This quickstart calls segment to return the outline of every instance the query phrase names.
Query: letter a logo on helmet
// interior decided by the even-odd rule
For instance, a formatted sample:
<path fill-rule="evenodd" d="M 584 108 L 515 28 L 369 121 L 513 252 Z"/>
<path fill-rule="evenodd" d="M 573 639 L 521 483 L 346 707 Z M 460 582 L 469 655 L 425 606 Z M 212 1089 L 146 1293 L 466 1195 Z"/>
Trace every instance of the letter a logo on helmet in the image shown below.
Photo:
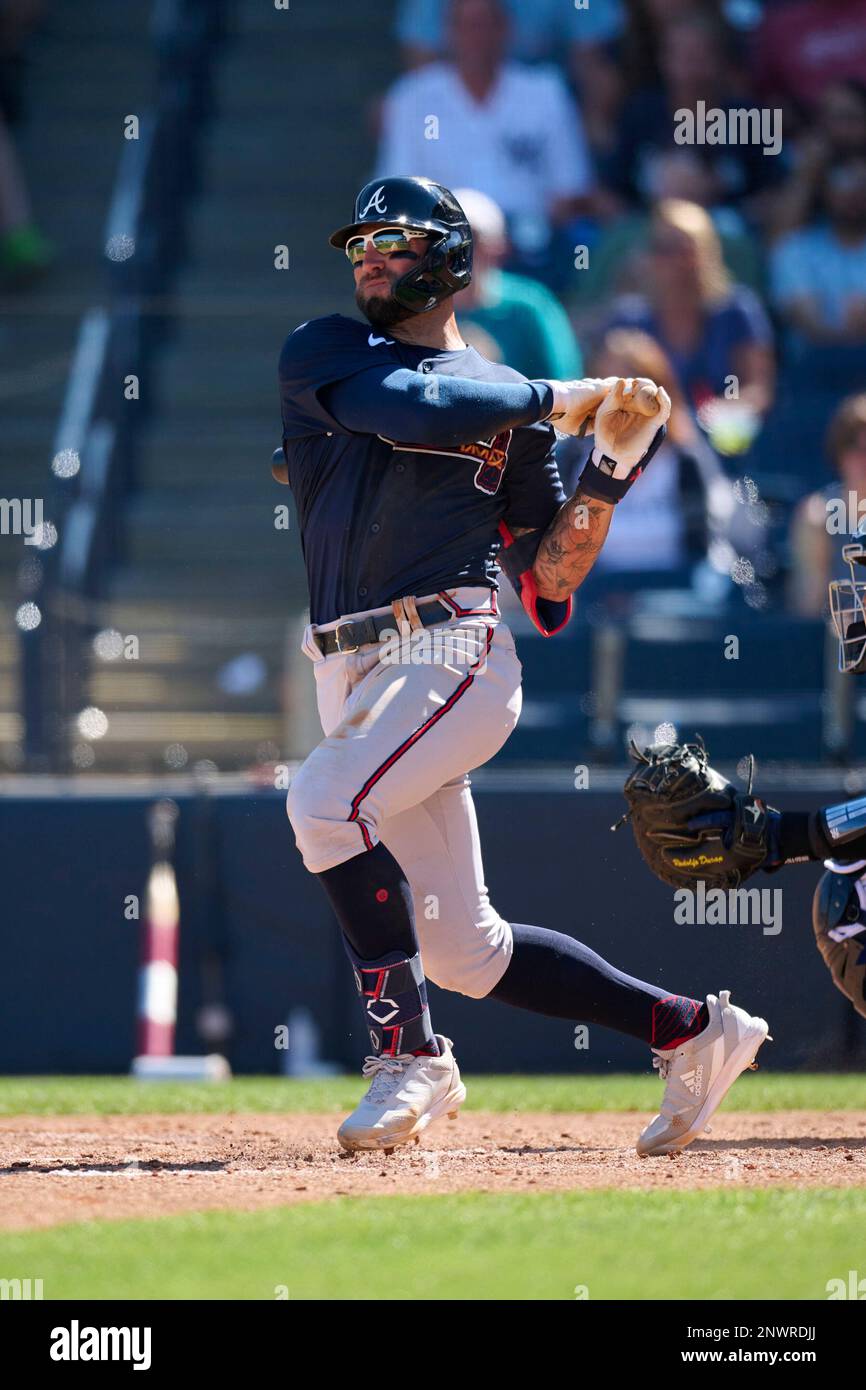
<path fill-rule="evenodd" d="M 387 215 L 387 207 L 384 201 L 384 185 L 380 185 L 373 195 L 369 199 L 365 206 L 360 210 L 358 215 L 359 219 L 366 218 L 372 210 L 382 215 Z"/>

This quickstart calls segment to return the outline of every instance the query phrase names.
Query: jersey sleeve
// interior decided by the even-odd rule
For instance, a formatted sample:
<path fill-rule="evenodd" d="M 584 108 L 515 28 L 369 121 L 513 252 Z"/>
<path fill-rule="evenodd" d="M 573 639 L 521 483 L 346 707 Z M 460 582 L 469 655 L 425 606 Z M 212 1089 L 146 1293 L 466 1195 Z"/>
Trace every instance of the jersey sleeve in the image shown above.
<path fill-rule="evenodd" d="M 286 340 L 279 358 L 279 380 L 284 441 L 313 434 L 332 433 L 351 433 L 331 415 L 321 398 L 326 388 L 366 370 L 373 365 L 362 326 L 336 316 L 301 324 Z"/>
<path fill-rule="evenodd" d="M 555 434 L 551 426 L 544 423 L 522 429 L 515 434 L 516 447 L 509 457 L 506 509 L 498 527 L 502 543 L 498 558 L 524 609 L 538 631 L 545 636 L 552 636 L 567 624 L 572 614 L 572 598 L 559 602 L 539 597 L 532 569 L 542 536 L 566 499 L 555 457 Z"/>

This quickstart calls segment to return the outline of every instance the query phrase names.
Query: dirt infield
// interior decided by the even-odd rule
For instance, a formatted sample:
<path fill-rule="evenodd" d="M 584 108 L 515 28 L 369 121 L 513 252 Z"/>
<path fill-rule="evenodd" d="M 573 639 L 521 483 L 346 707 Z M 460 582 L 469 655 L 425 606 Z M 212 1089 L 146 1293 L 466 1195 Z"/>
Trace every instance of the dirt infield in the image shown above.
<path fill-rule="evenodd" d="M 439 1123 L 416 1145 L 384 1155 L 343 1156 L 334 1141 L 337 1118 L 320 1114 L 22 1117 L 0 1120 L 0 1227 L 23 1229 L 74 1221 L 131 1218 L 218 1208 L 246 1210 L 337 1196 L 439 1193 L 466 1190 L 504 1192 L 606 1188 L 671 1190 L 722 1186 L 866 1186 L 866 1111 L 761 1113 L 717 1115 L 712 1132 L 680 1156 L 643 1160 L 634 1153 L 633 1143 L 647 1116 L 634 1114 L 502 1114 L 467 1112 L 454 1123 Z"/>

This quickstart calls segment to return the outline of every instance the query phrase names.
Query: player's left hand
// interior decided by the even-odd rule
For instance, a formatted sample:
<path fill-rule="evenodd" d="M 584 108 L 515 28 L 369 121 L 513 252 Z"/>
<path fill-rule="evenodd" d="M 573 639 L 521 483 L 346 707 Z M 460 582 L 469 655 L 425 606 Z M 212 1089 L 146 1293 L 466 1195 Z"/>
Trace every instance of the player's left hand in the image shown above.
<path fill-rule="evenodd" d="M 610 476 L 624 480 L 646 454 L 661 426 L 667 423 L 671 410 L 671 401 L 664 388 L 645 378 L 621 378 L 616 380 L 595 413 L 595 430 L 596 448 L 593 457 L 598 464 L 602 455 L 614 465 Z"/>

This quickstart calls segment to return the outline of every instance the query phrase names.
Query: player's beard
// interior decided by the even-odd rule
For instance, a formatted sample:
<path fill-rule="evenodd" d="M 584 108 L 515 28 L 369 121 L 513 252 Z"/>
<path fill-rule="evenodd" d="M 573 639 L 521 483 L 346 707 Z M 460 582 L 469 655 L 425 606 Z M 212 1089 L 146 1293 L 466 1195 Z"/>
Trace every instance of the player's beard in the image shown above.
<path fill-rule="evenodd" d="M 360 286 L 355 293 L 356 305 L 375 329 L 388 329 L 402 322 L 411 316 L 412 311 L 396 301 L 389 290 L 388 294 L 366 293 Z"/>

